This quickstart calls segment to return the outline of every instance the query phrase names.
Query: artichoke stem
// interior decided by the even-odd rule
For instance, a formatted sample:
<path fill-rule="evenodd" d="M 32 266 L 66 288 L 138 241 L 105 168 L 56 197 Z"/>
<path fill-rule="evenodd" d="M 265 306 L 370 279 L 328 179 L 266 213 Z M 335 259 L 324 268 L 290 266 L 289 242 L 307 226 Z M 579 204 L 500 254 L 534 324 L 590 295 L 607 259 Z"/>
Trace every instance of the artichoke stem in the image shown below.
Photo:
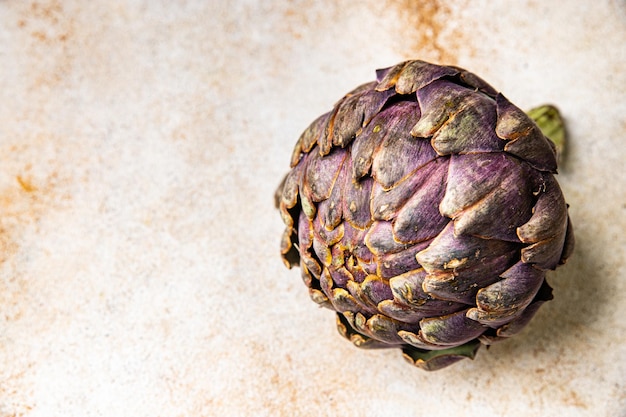
<path fill-rule="evenodd" d="M 565 149 L 566 141 L 566 133 L 562 116 L 557 108 L 552 105 L 543 105 L 527 111 L 527 115 L 535 122 L 545 136 L 555 144 L 557 156 L 557 160 L 559 160 Z"/>
<path fill-rule="evenodd" d="M 426 351 L 409 346 L 403 347 L 403 355 L 405 359 L 414 365 L 422 369 L 429 371 L 439 370 L 452 364 L 464 358 L 474 359 L 475 355 L 481 344 L 478 340 L 473 340 L 462 345 L 442 350 Z"/>

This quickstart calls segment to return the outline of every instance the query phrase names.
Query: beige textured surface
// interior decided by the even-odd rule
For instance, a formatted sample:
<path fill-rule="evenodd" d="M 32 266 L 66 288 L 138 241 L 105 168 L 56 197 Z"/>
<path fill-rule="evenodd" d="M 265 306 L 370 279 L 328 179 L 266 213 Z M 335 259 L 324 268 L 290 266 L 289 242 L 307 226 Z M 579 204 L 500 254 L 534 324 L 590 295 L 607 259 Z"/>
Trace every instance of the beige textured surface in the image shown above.
<path fill-rule="evenodd" d="M 626 417 L 626 192 L 625 188 L 626 134 L 626 4 L 622 1 L 461 1 L 440 3 L 436 1 L 257 1 L 145 0 L 109 1 L 0 0 L 0 417 L 8 416 L 593 416 Z M 484 77 L 522 108 L 555 101 L 568 120 L 571 138 L 560 179 L 576 229 L 577 249 L 569 264 L 549 276 L 556 296 L 518 338 L 479 352 L 478 359 L 427 374 L 404 363 L 398 351 L 360 351 L 337 336 L 332 312 L 314 307 L 297 272 L 284 269 L 277 252 L 282 223 L 272 204 L 273 191 L 287 168 L 291 149 L 301 131 L 352 87 L 373 78 L 374 70 L 411 57 L 460 65 Z"/>

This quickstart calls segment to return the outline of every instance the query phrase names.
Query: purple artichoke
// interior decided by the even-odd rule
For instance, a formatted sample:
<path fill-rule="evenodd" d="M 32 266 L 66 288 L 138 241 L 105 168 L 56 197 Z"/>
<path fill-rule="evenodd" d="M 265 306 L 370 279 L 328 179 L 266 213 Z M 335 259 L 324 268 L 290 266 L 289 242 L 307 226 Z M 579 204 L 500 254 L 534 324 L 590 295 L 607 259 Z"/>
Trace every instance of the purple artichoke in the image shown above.
<path fill-rule="evenodd" d="M 300 137 L 292 154 L 291 169 L 277 192 L 277 203 L 286 227 L 280 247 L 286 266 L 298 265 L 314 301 L 337 312 L 338 331 L 357 346 L 367 348 L 401 348 L 406 359 L 425 370 L 437 370 L 466 357 L 473 358 L 479 346 L 508 338 L 522 330 L 543 303 L 552 298 L 551 289 L 545 279 L 546 272 L 565 262 L 573 248 L 574 238 L 563 195 L 554 177 L 557 167 L 556 148 L 535 122 L 479 77 L 460 68 L 430 64 L 422 61 L 408 61 L 376 72 L 377 80 L 361 86 L 344 96 L 331 111 L 317 118 Z"/>

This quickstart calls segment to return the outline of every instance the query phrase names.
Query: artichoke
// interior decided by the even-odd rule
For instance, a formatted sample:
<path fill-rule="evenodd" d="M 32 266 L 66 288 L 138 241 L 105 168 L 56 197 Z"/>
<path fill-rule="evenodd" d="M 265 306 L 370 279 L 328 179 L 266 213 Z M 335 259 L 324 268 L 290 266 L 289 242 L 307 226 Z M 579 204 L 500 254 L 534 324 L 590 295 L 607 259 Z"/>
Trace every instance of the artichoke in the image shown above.
<path fill-rule="evenodd" d="M 564 198 L 554 175 L 557 169 L 557 148 L 534 121 L 478 76 L 458 67 L 442 66 L 414 60 L 376 71 L 376 81 L 361 85 L 343 97 L 329 112 L 316 119 L 301 135 L 291 157 L 291 168 L 278 190 L 275 199 L 286 227 L 281 244 L 282 259 L 289 268 L 298 264 L 313 301 L 336 312 L 339 333 L 361 348 L 401 348 L 405 358 L 419 368 L 437 370 L 464 358 L 473 358 L 481 344 L 488 345 L 515 335 L 525 326 L 545 301 L 552 299 L 552 291 L 545 278 L 546 272 L 565 262 L 573 249 L 574 238 Z M 537 112 L 550 129 L 560 122 L 555 108 Z"/>

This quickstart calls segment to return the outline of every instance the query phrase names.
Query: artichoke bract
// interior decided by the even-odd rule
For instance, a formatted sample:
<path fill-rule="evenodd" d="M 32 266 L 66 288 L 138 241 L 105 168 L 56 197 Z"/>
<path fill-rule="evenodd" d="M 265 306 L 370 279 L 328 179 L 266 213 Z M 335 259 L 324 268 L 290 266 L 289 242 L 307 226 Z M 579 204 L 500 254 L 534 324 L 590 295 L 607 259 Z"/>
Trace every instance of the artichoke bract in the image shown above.
<path fill-rule="evenodd" d="M 458 67 L 436 65 L 415 60 L 377 71 L 375 81 L 360 86 L 343 97 L 331 111 L 314 120 L 297 141 L 291 160 L 291 168 L 275 195 L 286 228 L 281 243 L 282 258 L 288 267 L 298 265 L 314 302 L 336 311 L 338 331 L 360 348 L 401 348 L 406 359 L 425 370 L 440 369 L 466 357 L 473 358 L 480 345 L 507 339 L 520 331 L 553 293 L 545 278 L 546 272 L 565 262 L 575 244 L 564 198 L 555 178 L 557 159 L 555 146 L 532 119 L 479 77 Z"/>

